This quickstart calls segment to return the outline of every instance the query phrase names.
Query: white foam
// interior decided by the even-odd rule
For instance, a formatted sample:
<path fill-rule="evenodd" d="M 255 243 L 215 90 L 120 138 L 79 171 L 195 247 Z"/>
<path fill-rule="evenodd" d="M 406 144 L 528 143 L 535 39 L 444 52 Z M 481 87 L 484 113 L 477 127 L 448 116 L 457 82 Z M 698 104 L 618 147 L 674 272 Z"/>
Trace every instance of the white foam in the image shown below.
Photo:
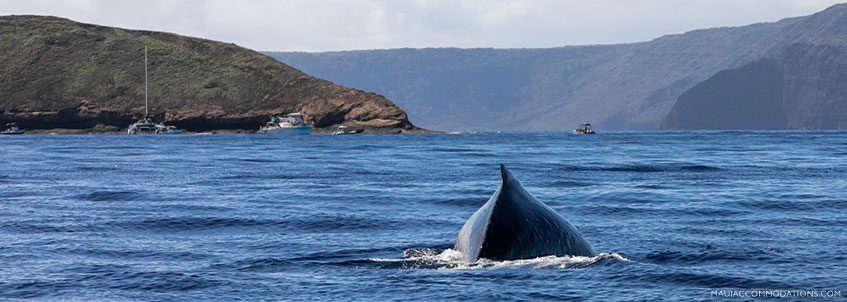
<path fill-rule="evenodd" d="M 532 259 L 526 259 L 503 261 L 496 261 L 483 259 L 473 262 L 465 262 L 461 253 L 452 249 L 447 249 L 439 253 L 432 249 L 409 249 L 404 252 L 404 258 L 397 259 L 383 258 L 373 258 L 368 260 L 376 262 L 403 263 L 405 268 L 426 268 L 444 270 L 464 270 L 520 268 L 535 269 L 573 269 L 584 268 L 603 261 L 630 261 L 619 253 L 602 253 L 595 257 L 573 256 L 545 256 Z"/>

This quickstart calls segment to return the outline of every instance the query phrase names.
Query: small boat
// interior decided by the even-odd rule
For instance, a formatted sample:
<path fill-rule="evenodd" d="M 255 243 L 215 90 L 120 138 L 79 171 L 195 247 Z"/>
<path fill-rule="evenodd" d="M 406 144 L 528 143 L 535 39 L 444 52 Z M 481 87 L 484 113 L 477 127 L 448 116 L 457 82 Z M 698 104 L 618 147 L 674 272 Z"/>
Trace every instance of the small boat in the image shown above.
<path fill-rule="evenodd" d="M 257 131 L 260 133 L 268 133 L 288 135 L 307 135 L 311 133 L 312 127 L 305 122 L 302 113 L 290 113 L 285 115 L 285 117 L 276 116 L 272 116 L 269 122 L 268 122 Z"/>
<path fill-rule="evenodd" d="M 362 133 L 364 129 L 358 128 L 351 128 L 347 126 L 342 125 L 337 128 L 337 130 L 332 134 L 334 135 L 355 134 Z"/>
<path fill-rule="evenodd" d="M 574 130 L 574 134 L 594 134 L 596 133 L 592 130 L 591 125 L 590 123 L 586 122 L 587 123 L 583 123 L 581 126 Z"/>
<path fill-rule="evenodd" d="M 156 134 L 169 135 L 176 134 L 180 134 L 183 132 L 174 126 L 168 126 L 160 124 L 158 124 L 157 127 Z"/>
<path fill-rule="evenodd" d="M 161 123 L 155 123 L 149 118 L 148 105 L 148 90 L 147 49 L 145 46 L 145 55 L 144 59 L 145 73 L 145 85 L 144 89 L 145 109 L 145 113 L 144 118 L 135 122 L 128 127 L 127 133 L 131 135 L 148 134 L 179 134 L 182 132 L 174 126 L 168 126 Z"/>
<path fill-rule="evenodd" d="M 2 132 L 0 132 L 0 134 L 7 135 L 25 134 L 24 133 L 26 132 L 24 130 L 19 128 L 16 123 L 7 123 L 6 125 L 7 129 L 6 129 Z"/>

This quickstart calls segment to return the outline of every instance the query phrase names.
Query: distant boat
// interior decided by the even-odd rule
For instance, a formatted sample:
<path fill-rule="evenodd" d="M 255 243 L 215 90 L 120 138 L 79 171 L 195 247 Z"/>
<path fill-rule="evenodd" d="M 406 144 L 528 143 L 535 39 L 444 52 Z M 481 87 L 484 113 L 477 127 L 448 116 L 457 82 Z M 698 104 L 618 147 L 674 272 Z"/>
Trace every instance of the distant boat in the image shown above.
<path fill-rule="evenodd" d="M 347 126 L 342 125 L 337 128 L 337 130 L 332 134 L 335 135 L 356 134 L 361 133 L 365 130 L 364 129 L 358 128 L 351 128 Z"/>
<path fill-rule="evenodd" d="M 182 132 L 181 130 L 174 126 L 166 126 L 158 123 L 157 128 L 157 133 L 155 134 L 181 134 Z"/>
<path fill-rule="evenodd" d="M 581 126 L 574 130 L 574 134 L 594 134 L 596 133 L 592 130 L 591 125 L 590 123 L 586 122 L 587 123 L 583 123 Z"/>
<path fill-rule="evenodd" d="M 179 129 L 174 126 L 168 126 L 161 123 L 155 123 L 149 118 L 148 103 L 148 70 L 147 47 L 145 47 L 144 52 L 145 55 L 144 60 L 145 82 L 144 96 L 145 102 L 145 113 L 144 118 L 132 124 L 128 127 L 127 133 L 131 135 L 146 134 L 178 134 L 182 133 Z"/>
<path fill-rule="evenodd" d="M 25 134 L 24 133 L 26 132 L 24 130 L 19 128 L 16 123 L 7 123 L 6 126 L 7 128 L 2 132 L 0 132 L 0 134 L 7 135 Z"/>
<path fill-rule="evenodd" d="M 128 134 L 132 135 L 137 134 L 156 134 L 157 129 L 159 124 L 153 122 L 148 118 L 146 117 L 130 125 L 128 129 Z"/>
<path fill-rule="evenodd" d="M 260 128 L 258 132 L 261 133 L 269 133 L 285 135 L 307 135 L 311 133 L 312 129 L 304 120 L 302 113 L 290 113 L 285 115 L 285 117 L 276 116 L 272 116 L 270 121 Z"/>

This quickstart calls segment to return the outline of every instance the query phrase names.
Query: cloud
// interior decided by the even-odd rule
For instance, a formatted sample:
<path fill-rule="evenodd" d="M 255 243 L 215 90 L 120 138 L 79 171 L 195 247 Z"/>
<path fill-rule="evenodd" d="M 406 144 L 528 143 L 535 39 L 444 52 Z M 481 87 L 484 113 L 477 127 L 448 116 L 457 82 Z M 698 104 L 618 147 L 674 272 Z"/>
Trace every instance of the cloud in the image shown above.
<path fill-rule="evenodd" d="M 616 43 L 650 40 L 663 35 L 710 27 L 743 25 L 814 13 L 838 2 L 827 0 L 722 0 L 700 1 L 662 0 L 597 0 L 587 1 L 565 0 L 287 0 L 280 1 L 264 0 L 227 1 L 223 0 L 161 0 L 139 1 L 113 0 L 0 0 L 0 15 L 27 14 L 55 15 L 83 22 L 137 29 L 159 30 L 229 42 L 259 50 L 312 51 L 408 47 L 548 47 L 568 45 Z"/>

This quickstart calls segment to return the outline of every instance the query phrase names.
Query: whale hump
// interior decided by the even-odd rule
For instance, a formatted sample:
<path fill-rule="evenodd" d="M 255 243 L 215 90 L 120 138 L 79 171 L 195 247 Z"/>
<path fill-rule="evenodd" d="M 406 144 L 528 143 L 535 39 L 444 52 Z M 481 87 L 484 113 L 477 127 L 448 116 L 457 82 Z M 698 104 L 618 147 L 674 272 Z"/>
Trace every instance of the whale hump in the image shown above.
<path fill-rule="evenodd" d="M 501 163 L 501 184 L 490 199 L 470 217 L 459 232 L 454 250 L 459 251 L 469 263 L 482 258 L 500 261 L 505 260 L 528 259 L 550 255 L 597 256 L 596 252 L 593 248 L 571 224 L 555 211 L 528 192 L 505 166 Z"/>

